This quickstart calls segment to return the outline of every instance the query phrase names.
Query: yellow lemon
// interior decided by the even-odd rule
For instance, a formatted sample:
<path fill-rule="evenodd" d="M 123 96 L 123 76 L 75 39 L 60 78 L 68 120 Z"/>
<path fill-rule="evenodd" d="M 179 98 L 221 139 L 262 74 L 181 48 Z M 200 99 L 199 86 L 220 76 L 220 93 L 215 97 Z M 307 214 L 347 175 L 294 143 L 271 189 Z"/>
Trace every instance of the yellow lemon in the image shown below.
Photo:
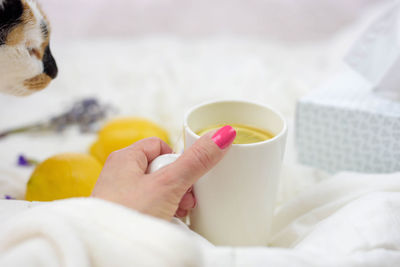
<path fill-rule="evenodd" d="M 157 137 L 168 143 L 169 141 L 168 133 L 162 128 L 156 124 L 146 119 L 133 117 L 126 118 L 121 118 L 115 119 L 107 123 L 99 132 L 97 141 L 93 143 L 90 149 L 90 154 L 97 158 L 103 165 L 109 154 L 114 151 L 128 146 L 139 140 L 150 137 Z"/>
<path fill-rule="evenodd" d="M 91 155 L 74 153 L 64 153 L 49 158 L 38 165 L 31 176 L 27 185 L 27 189 L 25 199 L 29 201 L 48 201 L 73 197 L 82 197 L 90 195 L 102 169 L 102 165 L 93 157 Z"/>

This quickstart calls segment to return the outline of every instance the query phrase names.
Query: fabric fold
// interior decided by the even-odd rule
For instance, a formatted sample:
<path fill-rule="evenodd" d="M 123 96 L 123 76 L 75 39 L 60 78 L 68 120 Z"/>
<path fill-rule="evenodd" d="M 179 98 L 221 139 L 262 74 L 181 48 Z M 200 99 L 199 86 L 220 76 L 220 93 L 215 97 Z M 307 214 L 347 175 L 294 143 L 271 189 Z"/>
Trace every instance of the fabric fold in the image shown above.
<path fill-rule="evenodd" d="M 176 225 L 142 214 L 116 204 L 93 198 L 79 198 L 38 204 L 33 207 L 20 212 L 1 226 L 0 241 L 0 263 L 9 261 L 10 251 L 14 251 L 13 259 L 25 258 L 26 263 L 38 262 L 37 267 L 48 261 L 57 262 L 57 266 L 77 267 L 96 266 L 144 266 L 200 266 L 202 261 L 201 253 L 193 239 Z M 43 253 L 36 255 L 31 250 L 48 251 L 48 259 Z M 31 244 L 28 248 L 27 242 Z"/>

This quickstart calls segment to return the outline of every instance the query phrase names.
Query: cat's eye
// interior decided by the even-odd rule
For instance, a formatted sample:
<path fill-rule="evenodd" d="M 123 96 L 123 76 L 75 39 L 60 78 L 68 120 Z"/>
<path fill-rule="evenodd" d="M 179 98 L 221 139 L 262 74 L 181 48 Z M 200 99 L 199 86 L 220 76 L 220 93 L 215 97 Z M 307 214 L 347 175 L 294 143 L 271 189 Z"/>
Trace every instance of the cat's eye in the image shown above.
<path fill-rule="evenodd" d="M 35 56 L 36 58 L 40 59 L 40 53 L 38 49 L 30 47 L 27 48 L 27 49 L 29 53 L 31 56 Z"/>

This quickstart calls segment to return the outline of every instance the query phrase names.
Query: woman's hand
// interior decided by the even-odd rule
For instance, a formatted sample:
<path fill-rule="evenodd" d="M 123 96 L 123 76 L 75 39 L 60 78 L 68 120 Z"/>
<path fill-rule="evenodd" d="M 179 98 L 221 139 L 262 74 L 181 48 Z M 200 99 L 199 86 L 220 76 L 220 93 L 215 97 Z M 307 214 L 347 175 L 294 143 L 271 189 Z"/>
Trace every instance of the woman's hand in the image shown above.
<path fill-rule="evenodd" d="M 157 217 L 169 220 L 174 216 L 183 217 L 197 204 L 194 194 L 191 190 L 193 184 L 220 161 L 232 143 L 236 135 L 235 130 L 229 126 L 225 126 L 214 133 L 209 133 L 203 136 L 192 146 L 188 149 L 173 163 L 151 174 L 145 174 L 149 164 L 157 157 L 163 154 L 172 153 L 172 149 L 164 142 L 157 138 L 148 138 L 137 142 L 126 148 L 113 152 L 108 158 L 93 191 L 92 196 L 114 202 Z"/>

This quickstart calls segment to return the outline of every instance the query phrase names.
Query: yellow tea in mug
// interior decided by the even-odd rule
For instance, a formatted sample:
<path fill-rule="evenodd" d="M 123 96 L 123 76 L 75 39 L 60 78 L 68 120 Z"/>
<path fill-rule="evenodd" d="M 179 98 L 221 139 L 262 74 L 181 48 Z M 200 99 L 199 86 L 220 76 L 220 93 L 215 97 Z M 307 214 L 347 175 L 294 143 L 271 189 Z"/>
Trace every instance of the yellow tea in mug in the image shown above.
<path fill-rule="evenodd" d="M 231 126 L 235 129 L 237 134 L 235 139 L 233 143 L 236 144 L 247 144 L 260 142 L 268 140 L 274 137 L 274 135 L 267 131 L 266 130 L 242 124 L 238 124 L 232 123 L 234 124 L 228 124 Z M 212 125 L 201 130 L 196 133 L 201 136 L 212 130 L 216 130 L 226 125 L 227 124 L 218 124 L 216 125 Z"/>

